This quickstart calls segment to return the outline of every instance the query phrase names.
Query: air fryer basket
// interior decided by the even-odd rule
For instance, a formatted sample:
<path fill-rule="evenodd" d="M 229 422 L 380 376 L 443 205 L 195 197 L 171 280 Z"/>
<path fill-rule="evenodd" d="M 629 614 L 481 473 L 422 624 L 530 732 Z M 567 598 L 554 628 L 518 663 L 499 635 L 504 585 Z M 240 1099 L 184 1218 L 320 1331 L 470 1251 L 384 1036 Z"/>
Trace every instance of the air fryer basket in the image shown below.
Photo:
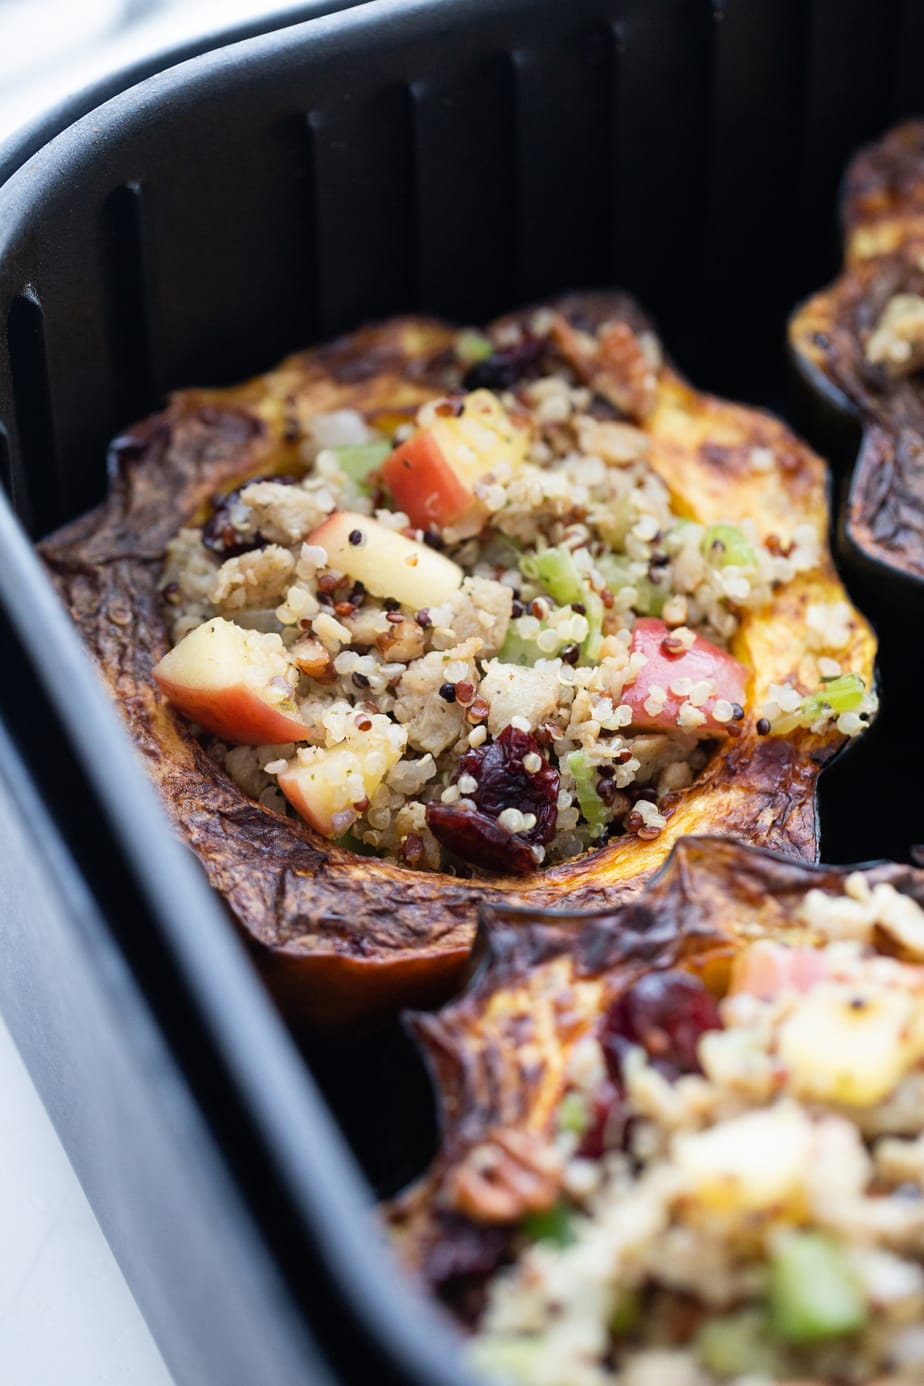
<path fill-rule="evenodd" d="M 19 527 L 35 538 L 102 496 L 106 440 L 181 384 L 227 383 L 269 366 L 286 351 L 374 317 L 415 308 L 470 322 L 566 287 L 621 283 L 654 311 L 668 346 L 699 384 L 769 404 L 783 400 L 783 324 L 789 307 L 836 270 L 835 195 L 848 152 L 923 102 L 924 9 L 908 0 L 374 0 L 367 4 L 207 54 L 138 85 L 63 132 L 0 188 L 0 298 L 9 352 L 0 365 L 0 475 L 11 504 L 0 508 L 0 645 L 5 667 L 0 709 L 13 741 L 0 741 L 3 826 L 15 823 L 23 844 L 5 862 L 16 903 L 0 999 L 179 1383 L 323 1381 L 318 1346 L 344 1381 L 461 1382 L 450 1335 L 440 1332 L 388 1269 L 371 1229 L 368 1195 L 297 1051 L 270 1010 L 216 901 L 176 842 Z M 883 814 L 853 813 L 913 761 L 887 691 L 881 728 L 837 767 L 826 855 L 843 861 L 907 846 Z M 357 1152 L 384 1187 L 411 1171 L 403 1126 L 428 1123 L 422 1091 L 402 1086 L 378 1123 L 366 1119 L 369 1050 L 336 1056 L 316 1046 L 308 1057 L 347 1120 Z M 47 891 L 40 944 L 29 927 L 28 902 L 39 878 Z"/>

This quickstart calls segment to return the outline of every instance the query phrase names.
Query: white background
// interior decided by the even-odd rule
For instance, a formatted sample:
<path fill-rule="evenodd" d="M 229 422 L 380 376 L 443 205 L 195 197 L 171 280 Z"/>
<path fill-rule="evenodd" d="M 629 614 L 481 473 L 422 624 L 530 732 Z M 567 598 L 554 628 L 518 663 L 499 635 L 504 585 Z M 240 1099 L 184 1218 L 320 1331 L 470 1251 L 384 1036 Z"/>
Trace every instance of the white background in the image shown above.
<path fill-rule="evenodd" d="M 172 1386 L 172 1382 L 107 1245 L 9 1035 L 0 1020 L 0 1383 L 4 1386 Z M 292 0 L 69 0 L 0 0 L 0 140 L 62 99 L 105 74 L 173 44 L 252 17 L 292 9 Z"/>

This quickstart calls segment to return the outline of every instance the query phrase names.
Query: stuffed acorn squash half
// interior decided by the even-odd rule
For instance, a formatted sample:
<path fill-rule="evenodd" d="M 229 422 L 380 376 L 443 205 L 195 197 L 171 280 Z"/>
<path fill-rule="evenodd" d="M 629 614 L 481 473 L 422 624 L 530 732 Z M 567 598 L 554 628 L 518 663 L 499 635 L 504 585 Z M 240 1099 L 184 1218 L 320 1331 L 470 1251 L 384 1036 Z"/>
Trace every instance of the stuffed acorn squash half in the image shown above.
<path fill-rule="evenodd" d="M 654 881 L 631 902 L 607 914 L 485 910 L 481 968 L 469 990 L 440 1013 L 416 1016 L 412 1023 L 435 1080 L 444 1122 L 439 1153 L 424 1180 L 387 1210 L 399 1256 L 457 1315 L 472 1363 L 492 1378 L 528 1386 L 716 1386 L 728 1382 L 911 1386 L 922 1379 L 924 1292 L 924 872 L 887 863 L 861 869 L 810 867 L 713 837 L 681 840 Z"/>
<path fill-rule="evenodd" d="M 874 714 L 873 636 L 840 587 L 828 550 L 824 464 L 774 417 L 696 392 L 665 362 L 651 326 L 626 297 L 603 294 L 573 296 L 498 321 L 483 334 L 417 318 L 390 321 L 288 359 L 274 372 L 231 390 L 187 390 L 113 444 L 111 492 L 101 508 L 45 541 L 42 553 L 122 712 L 175 823 L 253 945 L 277 993 L 303 1016 L 323 1020 L 427 1001 L 457 984 L 471 949 L 480 903 L 610 907 L 638 890 L 683 833 L 718 832 L 810 861 L 816 856 L 815 782 L 820 769 Z"/>

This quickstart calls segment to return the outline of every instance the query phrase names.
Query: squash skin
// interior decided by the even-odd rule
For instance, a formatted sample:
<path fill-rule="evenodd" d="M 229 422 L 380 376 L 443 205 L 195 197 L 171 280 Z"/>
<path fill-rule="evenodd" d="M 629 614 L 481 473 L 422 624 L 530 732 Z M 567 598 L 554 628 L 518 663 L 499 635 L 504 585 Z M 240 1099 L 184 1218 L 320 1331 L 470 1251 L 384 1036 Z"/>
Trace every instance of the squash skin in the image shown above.
<path fill-rule="evenodd" d="M 875 144 L 859 151 L 847 169 L 840 212 L 844 235 L 844 267 L 838 279 L 799 306 L 789 324 L 789 342 L 796 366 L 826 414 L 841 415 L 828 423 L 843 438 L 845 417 L 857 420 L 862 435 L 857 449 L 855 429 L 850 429 L 851 476 L 841 518 L 842 542 L 849 558 L 887 601 L 899 593 L 924 602 L 924 456 L 919 439 L 924 429 L 924 395 L 911 378 L 892 378 L 865 358 L 864 341 L 894 293 L 924 294 L 924 120 L 900 124 Z"/>
<path fill-rule="evenodd" d="M 579 1039 L 593 1031 L 615 998 L 630 984 L 652 969 L 684 968 L 699 976 L 716 996 L 726 991 L 731 965 L 740 947 L 764 937 L 806 947 L 823 941 L 792 918 L 795 908 L 810 888 L 839 892 L 854 867 L 811 866 L 714 836 L 679 840 L 662 869 L 635 899 L 610 912 L 483 910 L 480 939 L 481 967 L 466 992 L 437 1014 L 412 1014 L 406 1020 L 427 1064 L 440 1103 L 440 1150 L 423 1178 L 382 1209 L 406 1267 L 467 1313 L 465 1296 L 504 1259 L 520 1217 L 555 1203 L 561 1192 L 560 1175 L 542 1159 L 552 1140 L 569 1054 Z M 885 861 L 861 868 L 871 886 L 884 881 L 924 905 L 924 870 Z M 501 1157 L 494 1171 L 510 1215 L 502 1218 L 472 1175 L 486 1146 Z"/>
<path fill-rule="evenodd" d="M 251 476 L 295 469 L 290 419 L 339 408 L 401 412 L 454 385 L 451 329 L 429 320 L 399 319 L 290 358 L 271 374 L 230 390 L 188 390 L 174 396 L 165 412 L 134 427 L 113 445 L 111 491 L 101 507 L 50 537 L 40 547 L 53 579 L 114 695 L 182 838 L 193 850 L 246 936 L 276 995 L 296 1019 L 339 1024 L 441 1000 L 464 978 L 480 904 L 506 902 L 545 908 L 567 897 L 576 908 L 610 907 L 628 898 L 655 872 L 678 837 L 701 830 L 722 832 L 806 861 L 817 856 L 815 784 L 820 769 L 845 743 L 837 730 L 759 738 L 750 715 L 692 788 L 677 794 L 667 826 L 653 842 L 627 835 L 590 854 L 523 878 L 469 879 L 414 871 L 372 858 L 360 858 L 251 800 L 216 767 L 153 685 L 150 671 L 168 646 L 158 582 L 164 545 L 182 524 L 200 520 L 211 494 Z M 653 465 L 667 481 L 679 509 L 707 523 L 747 516 L 785 543 L 796 525 L 809 520 L 826 533 L 826 474 L 823 462 L 772 416 L 696 393 L 668 365 L 662 369 L 648 422 Z M 745 614 L 731 652 L 756 670 L 750 692 L 751 708 L 765 700 L 770 683 L 800 678 L 809 689 L 819 684 L 815 658 L 802 648 L 807 604 L 845 599 L 827 551 L 818 570 L 795 577 L 764 612 Z M 567 323 L 618 321 L 648 326 L 634 304 L 615 293 L 566 297 L 553 306 Z M 874 638 L 864 619 L 854 612 L 843 663 L 873 683 Z M 771 448 L 777 459 L 770 471 L 757 473 L 748 460 L 753 447 Z"/>

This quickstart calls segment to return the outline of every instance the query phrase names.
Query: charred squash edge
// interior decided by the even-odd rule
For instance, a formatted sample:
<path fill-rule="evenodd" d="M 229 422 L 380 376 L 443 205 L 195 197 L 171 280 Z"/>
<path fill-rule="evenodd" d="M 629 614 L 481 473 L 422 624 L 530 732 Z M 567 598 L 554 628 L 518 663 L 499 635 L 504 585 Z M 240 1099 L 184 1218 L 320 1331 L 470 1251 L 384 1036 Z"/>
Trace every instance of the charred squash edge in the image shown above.
<path fill-rule="evenodd" d="M 896 292 L 914 278 L 916 293 L 924 290 L 924 120 L 912 120 L 895 127 L 879 141 L 861 150 L 848 165 L 841 196 L 841 218 L 844 240 L 844 267 L 837 280 L 799 305 L 789 323 L 791 357 L 811 396 L 820 427 L 831 437 L 834 450 L 850 452 L 849 477 L 838 519 L 840 543 L 848 558 L 886 596 L 903 594 L 924 603 L 924 494 L 913 476 L 907 476 L 899 444 L 903 409 L 915 387 L 903 380 L 891 381 L 865 361 L 858 318 L 870 315 L 883 294 Z M 924 428 L 924 399 L 914 408 L 919 426 Z"/>

